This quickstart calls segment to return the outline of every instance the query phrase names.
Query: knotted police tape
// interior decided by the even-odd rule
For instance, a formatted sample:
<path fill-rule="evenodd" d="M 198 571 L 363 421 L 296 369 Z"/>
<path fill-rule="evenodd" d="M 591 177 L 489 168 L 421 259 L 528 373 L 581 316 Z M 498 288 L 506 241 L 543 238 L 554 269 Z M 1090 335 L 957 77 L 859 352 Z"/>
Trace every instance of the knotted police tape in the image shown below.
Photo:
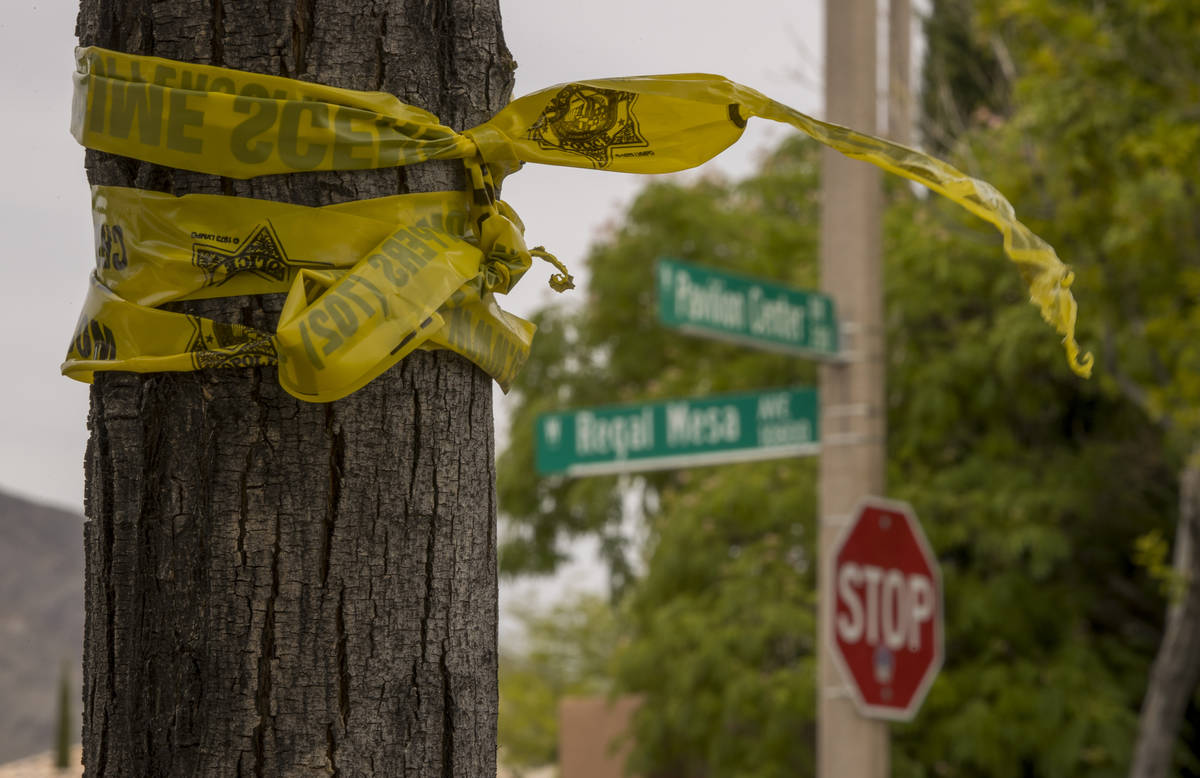
<path fill-rule="evenodd" d="M 357 389 L 419 346 L 448 348 L 465 355 L 507 387 L 528 356 L 534 325 L 499 309 L 494 290 L 507 291 L 528 265 L 528 255 L 503 250 L 496 239 L 489 259 L 471 242 L 465 193 L 414 194 L 356 201 L 318 208 L 255 199 L 202 195 L 177 196 L 120 187 L 93 187 L 93 212 L 99 227 L 99 259 L 65 371 L 85 381 L 96 370 L 169 371 L 279 364 L 281 384 L 296 396 L 316 400 L 334 399 Z M 158 308 L 172 301 L 288 292 L 275 334 Z"/>
<path fill-rule="evenodd" d="M 514 101 L 481 126 L 459 133 L 440 124 L 435 116 L 381 92 L 362 92 L 214 67 L 88 48 L 78 50 L 71 133 L 89 148 L 183 169 L 237 178 L 290 172 L 388 167 L 438 159 L 461 159 L 467 168 L 468 191 L 394 196 L 318 208 L 204 194 L 180 197 L 116 187 L 93 187 L 93 211 L 97 237 L 97 268 L 62 372 L 88 382 L 96 370 L 164 371 L 277 364 L 282 387 L 302 400 L 329 401 L 353 392 L 417 348 L 447 348 L 467 356 L 507 388 L 527 357 L 535 326 L 500 309 L 494 296 L 508 292 L 540 255 L 563 271 L 550 280 L 559 291 L 572 285 L 565 269 L 543 250 L 526 248 L 520 218 L 494 195 L 502 178 L 528 162 L 637 173 L 673 172 L 702 164 L 738 139 L 751 116 L 787 123 L 838 152 L 923 184 L 997 227 L 1005 252 L 1018 266 L 1045 320 L 1062 335 L 1070 365 L 1080 376 L 1090 374 L 1092 355 L 1081 355 L 1074 336 L 1076 305 L 1069 288 L 1074 277 L 1050 246 L 1017 220 L 1011 206 L 993 187 L 921 152 L 806 115 L 719 76 L 691 74 L 584 81 L 549 88 Z M 170 301 L 287 292 L 276 333 L 163 310 Z"/>

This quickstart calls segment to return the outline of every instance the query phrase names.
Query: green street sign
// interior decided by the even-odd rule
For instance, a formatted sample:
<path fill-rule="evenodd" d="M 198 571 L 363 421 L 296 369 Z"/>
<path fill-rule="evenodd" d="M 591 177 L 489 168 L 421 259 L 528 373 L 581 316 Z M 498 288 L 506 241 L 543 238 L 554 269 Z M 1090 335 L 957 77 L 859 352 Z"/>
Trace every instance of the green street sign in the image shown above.
<path fill-rule="evenodd" d="M 659 259 L 657 265 L 657 280 L 660 321 L 666 326 L 696 335 L 730 341 L 755 348 L 811 357 L 834 357 L 838 351 L 838 337 L 833 300 L 828 296 L 817 292 L 800 290 L 774 283 L 669 259 Z"/>
<path fill-rule="evenodd" d="M 543 414 L 536 420 L 536 463 L 540 474 L 595 475 L 656 470 L 817 454 L 819 450 L 817 391 L 813 387 L 693 398 L 637 404 L 606 406 Z"/>

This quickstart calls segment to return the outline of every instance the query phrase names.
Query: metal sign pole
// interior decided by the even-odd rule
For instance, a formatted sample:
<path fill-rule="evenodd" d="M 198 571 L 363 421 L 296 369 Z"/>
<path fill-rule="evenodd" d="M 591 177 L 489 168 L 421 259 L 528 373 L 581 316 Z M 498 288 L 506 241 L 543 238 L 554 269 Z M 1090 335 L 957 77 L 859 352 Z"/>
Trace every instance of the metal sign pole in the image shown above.
<path fill-rule="evenodd" d="M 885 778 L 890 772 L 888 724 L 861 717 L 831 656 L 832 590 L 829 580 L 833 547 L 856 502 L 865 494 L 884 494 L 885 457 L 884 354 L 880 249 L 881 179 L 877 169 L 825 149 L 822 159 L 823 204 L 820 249 L 822 290 L 833 297 L 843 326 L 845 361 L 820 367 L 821 423 L 823 442 L 820 460 L 819 511 L 821 522 L 819 537 L 818 777 L 823 778 Z M 876 126 L 876 0 L 826 0 L 826 119 L 872 133 Z"/>

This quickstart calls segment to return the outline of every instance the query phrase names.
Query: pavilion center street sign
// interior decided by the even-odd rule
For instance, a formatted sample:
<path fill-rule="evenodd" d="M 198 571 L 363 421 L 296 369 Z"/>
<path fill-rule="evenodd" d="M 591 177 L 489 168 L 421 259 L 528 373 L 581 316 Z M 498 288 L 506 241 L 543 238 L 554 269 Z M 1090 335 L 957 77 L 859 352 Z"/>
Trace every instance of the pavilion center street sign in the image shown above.
<path fill-rule="evenodd" d="M 540 415 L 536 424 L 536 462 L 539 473 L 578 476 L 634 472 L 818 454 L 819 448 L 817 391 L 811 387 L 579 409 Z"/>
<path fill-rule="evenodd" d="M 666 326 L 692 334 L 729 341 L 755 348 L 814 358 L 835 358 L 838 352 L 838 334 L 833 300 L 826 295 L 665 258 L 658 260 L 656 271 L 660 321 Z"/>

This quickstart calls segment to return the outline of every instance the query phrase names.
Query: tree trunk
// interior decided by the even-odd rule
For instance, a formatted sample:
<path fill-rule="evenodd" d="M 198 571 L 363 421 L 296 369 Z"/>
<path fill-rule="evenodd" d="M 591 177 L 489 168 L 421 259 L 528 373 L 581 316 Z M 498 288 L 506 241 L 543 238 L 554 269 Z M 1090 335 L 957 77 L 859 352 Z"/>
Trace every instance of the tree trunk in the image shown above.
<path fill-rule="evenodd" d="M 1171 773 L 1176 739 L 1189 701 L 1195 693 L 1200 679 L 1200 464 L 1198 451 L 1193 454 L 1183 472 L 1180 485 L 1180 510 L 1175 549 L 1174 570 L 1183 580 L 1182 595 L 1169 606 L 1163 639 L 1151 670 L 1148 686 L 1141 713 L 1134 757 L 1130 772 L 1131 778 L 1167 778 Z"/>
<path fill-rule="evenodd" d="M 301 402 L 281 391 L 273 369 L 160 374 L 98 373 L 92 392 L 86 472 L 86 597 L 84 759 L 88 776 L 490 776 L 495 774 L 497 594 L 491 382 L 483 372 L 455 354 L 418 352 L 354 395 L 326 406 Z M 457 128 L 475 126 L 507 102 L 513 66 L 503 42 L 495 0 L 84 0 L 77 29 L 82 44 L 286 76 L 349 88 L 384 90 L 432 111 Z M 462 188 L 460 165 L 445 163 L 390 170 L 298 174 L 237 181 L 178 171 L 88 151 L 89 181 L 167 191 L 236 194 L 312 205 L 412 191 Z M 281 301 L 275 296 L 187 303 L 186 311 L 272 329 Z"/>

